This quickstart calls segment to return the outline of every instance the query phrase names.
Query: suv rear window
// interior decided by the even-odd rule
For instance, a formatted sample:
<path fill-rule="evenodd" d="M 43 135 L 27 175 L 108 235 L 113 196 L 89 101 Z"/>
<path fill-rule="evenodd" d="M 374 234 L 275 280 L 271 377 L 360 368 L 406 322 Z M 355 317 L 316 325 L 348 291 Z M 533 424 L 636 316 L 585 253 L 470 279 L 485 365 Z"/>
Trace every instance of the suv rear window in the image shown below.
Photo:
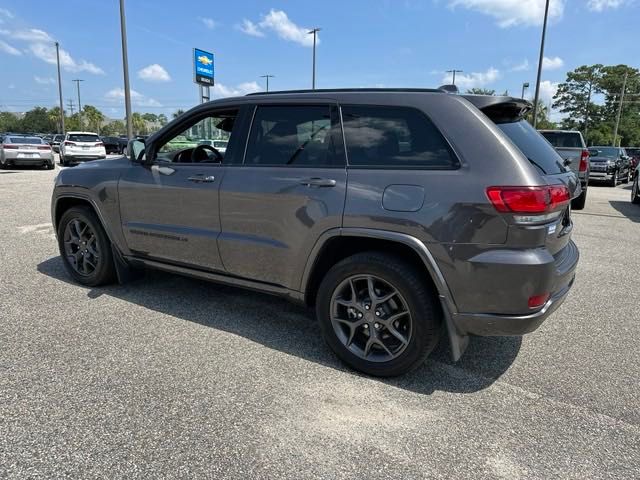
<path fill-rule="evenodd" d="M 453 169 L 459 166 L 457 159 L 441 134 L 429 119 L 417 109 L 405 107 L 367 106 L 342 106 L 343 124 L 348 156 L 349 166 L 403 168 L 440 169 Z"/>
<path fill-rule="evenodd" d="M 582 139 L 580 133 L 576 132 L 564 132 L 544 131 L 540 132 L 554 147 L 559 148 L 584 148 L 582 143 Z"/>
<path fill-rule="evenodd" d="M 564 173 L 563 160 L 552 146 L 525 120 L 520 120 L 515 122 L 497 123 L 497 125 L 530 161 L 535 166 L 544 174 L 557 174 Z"/>
<path fill-rule="evenodd" d="M 101 141 L 100 139 L 97 135 L 85 134 L 70 134 L 68 138 L 69 141 L 80 142 L 92 142 L 96 143 Z"/>

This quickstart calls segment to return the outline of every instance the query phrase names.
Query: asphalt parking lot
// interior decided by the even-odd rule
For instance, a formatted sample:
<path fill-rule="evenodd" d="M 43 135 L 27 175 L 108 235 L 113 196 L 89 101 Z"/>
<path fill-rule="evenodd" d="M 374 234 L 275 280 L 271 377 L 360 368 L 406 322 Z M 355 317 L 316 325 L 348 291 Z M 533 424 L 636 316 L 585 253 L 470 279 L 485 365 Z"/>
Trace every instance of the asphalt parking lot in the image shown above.
<path fill-rule="evenodd" d="M 68 282 L 59 258 L 50 220 L 49 202 L 56 170 L 16 170 L 0 171 L 0 237 L 2 241 L 0 284 L 0 477 L 19 478 L 382 478 L 627 479 L 640 477 L 640 207 L 629 204 L 630 186 L 590 187 L 586 210 L 574 213 L 574 239 L 582 252 L 576 284 L 566 303 L 536 332 L 524 338 L 475 338 L 460 363 L 450 362 L 447 345 L 441 345 L 424 366 L 407 376 L 390 380 L 371 379 L 344 368 L 321 341 L 312 313 L 274 297 L 154 272 L 130 284 L 90 290 Z"/>

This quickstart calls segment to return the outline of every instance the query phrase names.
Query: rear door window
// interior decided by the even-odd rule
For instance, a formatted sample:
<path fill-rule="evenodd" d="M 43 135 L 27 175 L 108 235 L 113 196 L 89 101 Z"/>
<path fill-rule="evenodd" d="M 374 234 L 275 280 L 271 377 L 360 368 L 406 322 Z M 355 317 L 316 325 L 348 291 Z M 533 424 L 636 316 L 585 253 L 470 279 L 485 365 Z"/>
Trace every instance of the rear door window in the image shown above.
<path fill-rule="evenodd" d="M 577 132 L 563 132 L 543 131 L 545 132 L 540 132 L 554 147 L 559 148 L 584 148 L 580 134 Z"/>
<path fill-rule="evenodd" d="M 408 107 L 362 106 L 342 106 L 342 115 L 349 165 L 358 167 L 439 169 L 454 169 L 459 167 L 458 161 L 442 135 L 431 121 L 419 110 Z"/>
<path fill-rule="evenodd" d="M 550 143 L 545 141 L 538 131 L 533 128 L 525 119 L 513 122 L 496 123 L 497 125 L 529 160 L 535 166 L 544 174 L 556 174 L 565 173 L 565 169 L 563 165 L 563 160 Z"/>

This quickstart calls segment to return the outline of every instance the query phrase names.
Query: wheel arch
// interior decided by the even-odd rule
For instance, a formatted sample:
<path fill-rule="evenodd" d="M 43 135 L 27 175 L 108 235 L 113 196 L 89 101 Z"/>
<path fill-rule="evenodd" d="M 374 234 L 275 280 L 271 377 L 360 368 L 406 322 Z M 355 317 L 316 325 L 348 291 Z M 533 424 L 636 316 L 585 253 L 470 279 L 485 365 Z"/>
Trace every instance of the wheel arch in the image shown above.
<path fill-rule="evenodd" d="M 96 204 L 90 198 L 79 195 L 68 195 L 60 196 L 54 202 L 52 213 L 52 219 L 54 227 L 54 231 L 57 233 L 59 223 L 65 212 L 71 208 L 78 206 L 86 206 L 92 209 L 98 218 L 111 244 L 113 244 L 113 238 L 112 233 L 109 228 Z"/>

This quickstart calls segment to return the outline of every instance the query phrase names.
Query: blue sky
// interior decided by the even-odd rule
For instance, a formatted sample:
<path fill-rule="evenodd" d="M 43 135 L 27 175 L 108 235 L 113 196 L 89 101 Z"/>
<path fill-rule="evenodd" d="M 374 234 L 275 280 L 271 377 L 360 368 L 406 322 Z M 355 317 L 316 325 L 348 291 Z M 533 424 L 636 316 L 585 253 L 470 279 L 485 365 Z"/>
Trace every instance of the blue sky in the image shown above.
<path fill-rule="evenodd" d="M 463 69 L 456 82 L 461 88 L 484 87 L 519 95 L 522 82 L 534 84 L 544 0 L 371 0 L 275 1 L 127 0 L 127 23 L 134 110 L 168 114 L 197 103 L 197 87 L 193 83 L 191 48 L 196 47 L 216 53 L 216 84 L 214 98 L 264 89 L 263 74 L 272 74 L 270 89 L 310 88 L 311 80 L 311 37 L 304 34 L 309 27 L 321 27 L 317 55 L 317 87 L 435 87 L 446 81 L 445 69 Z M 110 117 L 123 117 L 121 53 L 118 0 L 0 0 L 0 110 L 26 111 L 35 105 L 52 106 L 57 103 L 54 39 L 63 47 L 63 98 L 77 100 L 72 78 L 82 78 L 82 103 L 96 105 Z M 637 65 L 640 0 L 552 0 L 541 92 L 547 102 L 568 69 L 593 63 Z"/>

